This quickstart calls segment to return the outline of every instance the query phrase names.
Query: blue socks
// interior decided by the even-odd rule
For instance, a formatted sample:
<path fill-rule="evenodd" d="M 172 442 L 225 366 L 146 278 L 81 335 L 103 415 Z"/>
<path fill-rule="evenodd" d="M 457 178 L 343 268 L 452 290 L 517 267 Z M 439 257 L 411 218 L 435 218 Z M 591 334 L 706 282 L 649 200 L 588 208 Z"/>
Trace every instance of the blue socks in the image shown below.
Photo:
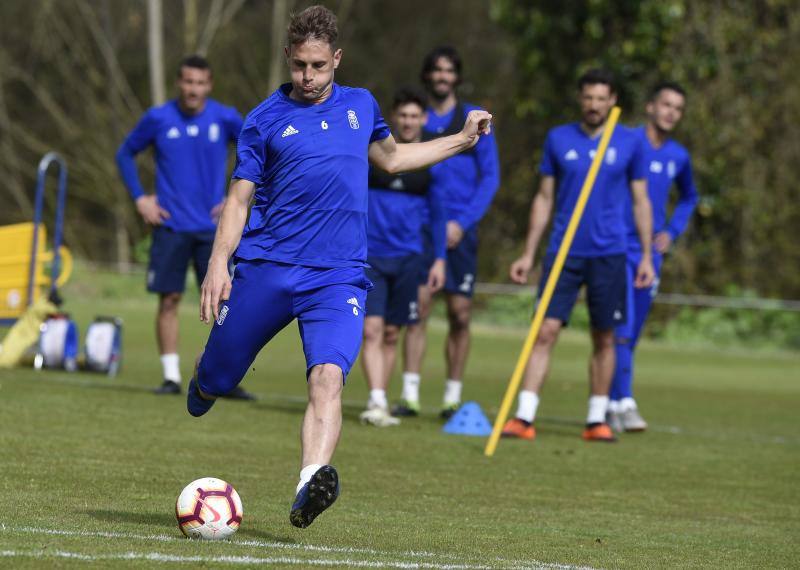
<path fill-rule="evenodd" d="M 202 397 L 200 394 L 196 379 L 192 378 L 189 384 L 187 392 L 187 409 L 190 414 L 195 417 L 200 417 L 209 411 L 215 402 L 217 400 L 208 400 Z"/>
<path fill-rule="evenodd" d="M 610 400 L 617 401 L 627 397 L 632 397 L 633 349 L 630 339 L 618 339 L 616 346 L 616 368 L 610 392 Z"/>

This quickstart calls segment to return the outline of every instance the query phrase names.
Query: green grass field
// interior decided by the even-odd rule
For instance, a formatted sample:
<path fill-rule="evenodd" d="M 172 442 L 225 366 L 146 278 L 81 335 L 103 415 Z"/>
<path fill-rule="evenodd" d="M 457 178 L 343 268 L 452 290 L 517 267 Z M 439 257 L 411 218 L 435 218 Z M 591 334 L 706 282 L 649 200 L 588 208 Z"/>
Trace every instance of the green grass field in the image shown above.
<path fill-rule="evenodd" d="M 94 314 L 117 314 L 125 319 L 124 368 L 117 379 L 83 373 L 0 371 L 0 568 L 115 567 L 266 565 L 277 567 L 464 568 L 543 568 L 800 567 L 800 432 L 800 359 L 797 354 L 700 351 L 685 347 L 643 344 L 638 361 L 638 400 L 653 429 L 644 434 L 625 435 L 617 445 L 583 443 L 579 437 L 585 412 L 587 337 L 577 330 L 562 338 L 542 401 L 537 442 L 502 441 L 494 459 L 483 457 L 484 439 L 444 435 L 436 414 L 442 387 L 442 327 L 434 323 L 423 383 L 424 416 L 385 430 L 361 426 L 356 419 L 367 395 L 360 369 L 353 372 L 345 390 L 345 416 L 342 440 L 334 460 L 342 480 L 341 499 L 306 531 L 291 527 L 287 516 L 299 467 L 299 426 L 305 403 L 304 364 L 294 324 L 263 351 L 244 383 L 263 398 L 257 403 L 221 402 L 201 420 L 189 418 L 183 397 L 156 397 L 148 392 L 161 381 L 153 334 L 154 299 L 141 292 L 139 280 L 84 277 L 67 291 L 69 308 L 83 329 Z M 232 542 L 204 543 L 183 539 L 174 521 L 174 499 L 185 484 L 204 475 L 231 481 L 242 497 L 246 518 Z M 465 394 L 494 416 L 525 331 L 476 329 Z M 183 369 L 185 376 L 208 331 L 197 321 L 195 304 L 185 304 L 182 325 Z"/>

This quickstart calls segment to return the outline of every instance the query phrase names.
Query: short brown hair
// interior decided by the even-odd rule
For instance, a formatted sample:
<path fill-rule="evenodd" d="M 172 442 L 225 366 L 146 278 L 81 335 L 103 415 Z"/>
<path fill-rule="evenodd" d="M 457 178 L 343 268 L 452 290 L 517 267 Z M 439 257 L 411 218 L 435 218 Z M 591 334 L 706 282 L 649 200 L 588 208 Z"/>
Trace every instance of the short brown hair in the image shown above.
<path fill-rule="evenodd" d="M 332 11 L 322 5 L 315 5 L 307 8 L 298 14 L 293 14 L 287 30 L 287 39 L 290 46 L 301 44 L 310 40 L 317 40 L 326 41 L 333 49 L 338 38 L 337 17 Z"/>

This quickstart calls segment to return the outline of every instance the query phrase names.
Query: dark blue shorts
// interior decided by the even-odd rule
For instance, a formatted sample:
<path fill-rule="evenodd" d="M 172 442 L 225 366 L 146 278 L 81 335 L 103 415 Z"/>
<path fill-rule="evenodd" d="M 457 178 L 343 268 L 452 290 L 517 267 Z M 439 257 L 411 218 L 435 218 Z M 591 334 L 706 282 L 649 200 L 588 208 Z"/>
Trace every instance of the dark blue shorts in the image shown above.
<path fill-rule="evenodd" d="M 191 261 L 199 287 L 205 277 L 215 235 L 215 231 L 201 232 L 178 232 L 163 226 L 155 228 L 152 235 L 152 241 L 147 278 L 147 290 L 156 293 L 179 293 L 185 291 L 186 274 Z"/>
<path fill-rule="evenodd" d="M 627 275 L 625 254 L 588 258 L 582 257 L 567 257 L 545 316 L 558 319 L 567 325 L 581 287 L 586 284 L 586 296 L 592 328 L 598 330 L 609 330 L 625 321 L 626 307 L 626 287 Z M 544 288 L 556 255 L 552 253 L 545 257 L 542 276 L 539 287 L 540 296 Z"/>
<path fill-rule="evenodd" d="M 419 282 L 418 275 L 422 272 L 423 256 L 418 254 L 413 254 L 406 256 L 393 258 L 381 257 L 369 257 L 368 262 L 370 267 L 366 269 L 367 278 L 373 283 L 373 288 L 368 293 L 366 303 L 367 316 L 374 316 L 383 317 L 386 323 L 400 326 L 417 322 L 419 318 L 418 291 Z"/>
<path fill-rule="evenodd" d="M 463 238 L 456 248 L 447 250 L 446 269 L 446 279 L 444 291 L 448 293 L 461 295 L 472 298 L 474 291 L 474 285 L 476 281 L 478 260 L 478 236 L 477 225 L 464 232 Z M 423 229 L 423 235 L 425 270 L 419 276 L 421 284 L 427 283 L 428 271 L 435 258 L 429 228 Z"/>
<path fill-rule="evenodd" d="M 304 267 L 264 261 L 239 261 L 235 269 L 230 299 L 221 306 L 218 319 L 213 326 L 198 368 L 198 382 L 202 391 L 214 395 L 225 395 L 237 386 L 264 345 L 293 320 L 297 319 L 306 361 L 306 376 L 315 365 L 334 364 L 342 368 L 344 381 L 355 361 L 361 347 L 367 290 L 371 286 L 361 267 L 328 269 Z"/>

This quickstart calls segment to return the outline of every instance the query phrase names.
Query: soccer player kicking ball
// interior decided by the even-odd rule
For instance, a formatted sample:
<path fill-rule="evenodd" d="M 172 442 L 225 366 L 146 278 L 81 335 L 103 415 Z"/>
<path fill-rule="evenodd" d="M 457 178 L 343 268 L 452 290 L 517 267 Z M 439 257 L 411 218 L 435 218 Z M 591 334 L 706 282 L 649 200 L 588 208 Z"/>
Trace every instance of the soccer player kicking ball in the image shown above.
<path fill-rule="evenodd" d="M 609 389 L 615 364 L 614 327 L 624 318 L 626 277 L 626 230 L 624 219 L 627 192 L 632 194 L 633 212 L 643 251 L 636 273 L 635 287 L 649 287 L 654 275 L 651 256 L 652 214 L 645 181 L 646 173 L 638 139 L 630 130 L 616 129 L 611 139 L 592 192 L 579 225 L 526 368 L 516 416 L 507 422 L 502 432 L 504 436 L 533 440 L 536 432 L 533 424 L 539 402 L 539 393 L 548 371 L 551 352 L 557 341 L 561 328 L 567 324 L 581 287 L 585 285 L 590 315 L 593 350 L 590 360 L 590 394 L 584 439 L 590 441 L 615 441 L 614 434 L 606 422 Z M 532 203 L 529 228 L 523 255 L 511 265 L 511 280 L 525 284 L 533 263 L 534 256 L 555 204 L 556 211 L 539 290 L 543 289 L 607 121 L 608 115 L 616 100 L 613 75 L 603 70 L 590 70 L 578 80 L 581 121 L 556 127 L 548 133 L 540 166 L 541 179 L 538 192 Z"/>
<path fill-rule="evenodd" d="M 646 107 L 647 122 L 634 132 L 640 141 L 648 170 L 647 187 L 653 210 L 653 263 L 657 278 L 649 288 L 633 288 L 633 275 L 642 257 L 642 247 L 637 235 L 631 208 L 627 208 L 626 225 L 628 235 L 627 260 L 628 276 L 626 322 L 616 327 L 616 369 L 610 393 L 609 413 L 610 423 L 615 431 L 638 432 L 647 429 L 647 424 L 639 413 L 632 391 L 634 350 L 657 292 L 663 257 L 686 227 L 698 200 L 698 195 L 693 179 L 690 155 L 684 147 L 669 137 L 681 120 L 685 107 L 686 93 L 680 85 L 670 82 L 656 84 L 651 93 Z M 667 219 L 667 203 L 674 182 L 680 193 L 671 217 Z"/>
<path fill-rule="evenodd" d="M 368 262 L 367 277 L 375 287 L 367 294 L 362 363 L 370 390 L 367 410 L 360 415 L 361 421 L 381 428 L 399 424 L 400 420 L 389 414 L 386 391 L 395 361 L 400 328 L 419 319 L 418 285 L 420 274 L 424 272 L 429 290 L 436 292 L 443 286 L 445 277 L 446 225 L 441 195 L 441 180 L 437 180 L 442 164 L 429 169 L 391 175 L 371 166 L 369 175 Z M 426 119 L 426 98 L 424 94 L 408 89 L 401 89 L 395 94 L 391 117 L 392 131 L 400 143 L 413 143 L 422 140 L 422 127 Z M 424 254 L 422 226 L 428 212 L 435 253 L 432 264 Z"/>
<path fill-rule="evenodd" d="M 188 392 L 187 407 L 192 416 L 203 416 L 219 397 L 235 388 L 262 347 L 296 317 L 304 349 L 309 400 L 301 430 L 302 468 L 290 519 L 293 525 L 305 528 L 339 496 L 338 472 L 329 464 L 341 431 L 341 390 L 361 345 L 366 295 L 370 284 L 365 275 L 368 180 L 368 161 L 390 174 L 423 168 L 474 146 L 490 129 L 491 114 L 481 111 L 470 112 L 460 133 L 425 143 L 396 144 L 371 93 L 366 90 L 334 84 L 334 72 L 341 62 L 342 51 L 336 47 L 338 33 L 335 14 L 321 6 L 313 6 L 292 17 L 285 50 L 291 78 L 247 116 L 238 142 L 237 163 L 219 224 L 201 296 L 200 317 L 204 322 L 215 321 Z M 227 270 L 228 259 L 235 253 L 237 264 L 233 283 Z"/>

